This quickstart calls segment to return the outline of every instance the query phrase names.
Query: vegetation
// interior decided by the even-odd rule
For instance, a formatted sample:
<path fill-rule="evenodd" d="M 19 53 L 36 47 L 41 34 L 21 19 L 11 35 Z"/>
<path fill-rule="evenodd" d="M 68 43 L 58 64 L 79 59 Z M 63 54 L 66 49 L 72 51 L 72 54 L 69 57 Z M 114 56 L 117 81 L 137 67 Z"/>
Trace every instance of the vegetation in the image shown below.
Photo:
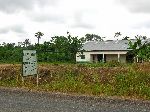
<path fill-rule="evenodd" d="M 38 62 L 69 62 L 74 63 L 76 54 L 81 48 L 84 43 L 88 41 L 105 41 L 102 39 L 106 38 L 95 34 L 86 34 L 85 37 L 80 38 L 79 36 L 73 37 L 68 31 L 66 36 L 57 36 L 51 37 L 49 41 L 45 41 L 44 43 L 40 44 L 39 43 L 40 38 L 44 35 L 42 32 L 37 32 L 36 34 L 35 32 L 35 37 L 37 37 L 38 41 L 38 43 L 33 45 L 34 44 L 31 44 L 29 39 L 25 39 L 25 41 L 23 42 L 18 42 L 18 46 L 14 43 L 8 43 L 2 42 L 4 43 L 0 45 L 0 62 L 2 63 L 6 62 L 5 63 L 21 62 L 22 58 L 22 53 L 21 55 L 22 50 L 27 49 L 32 49 L 37 50 L 38 56 Z M 130 54 L 134 56 L 135 57 L 137 57 L 143 61 L 149 61 L 150 57 L 150 43 L 146 41 L 146 37 L 144 36 L 135 36 L 135 40 L 133 42 L 128 36 L 124 36 L 122 40 L 128 40 L 129 42 L 129 49 L 133 49 L 127 54 Z M 116 37 L 123 35 L 119 32 L 116 32 L 115 34 L 115 38 Z"/>
<path fill-rule="evenodd" d="M 14 43 L 3 43 L 0 47 L 0 62 L 10 63 L 15 62 L 21 62 L 22 60 L 22 50 L 27 49 L 32 49 L 37 50 L 38 56 L 38 61 L 41 62 L 75 62 L 75 56 L 77 52 L 78 51 L 79 51 L 82 46 L 83 42 L 85 42 L 85 39 L 83 38 L 74 37 L 72 36 L 68 33 L 66 37 L 64 36 L 57 36 L 51 37 L 49 41 L 42 43 L 44 44 L 39 44 L 39 40 L 44 34 L 40 32 L 38 32 L 34 35 L 38 38 L 38 43 L 34 45 L 32 45 L 29 40 L 30 39 L 25 39 L 25 41 L 23 42 L 18 42 L 18 45 L 17 45 Z"/>
<path fill-rule="evenodd" d="M 98 35 L 94 34 L 86 34 L 85 37 L 85 41 L 105 41 L 103 39 L 106 37 L 102 37 Z"/>
<path fill-rule="evenodd" d="M 126 98 L 127 98 L 150 99 L 150 71 L 149 66 L 150 68 L 150 63 L 144 63 L 127 65 L 125 64 L 121 66 L 119 65 L 114 66 L 116 67 L 111 66 L 107 67 L 104 62 L 104 64 L 103 65 L 95 66 L 95 67 L 89 64 L 40 64 L 39 67 L 39 86 L 37 89 L 36 84 L 36 77 L 32 76 L 28 77 L 25 78 L 25 83 L 22 83 L 21 78 L 21 65 L 19 64 L 6 64 L 0 65 L 0 86 L 15 87 L 20 87 L 32 89 L 36 89 L 40 90 L 58 92 L 73 93 L 91 95 L 102 96 L 100 95 L 111 96 L 118 96 Z"/>
<path fill-rule="evenodd" d="M 25 39 L 25 41 L 23 42 L 18 42 L 18 46 L 14 43 L 4 43 L 0 45 L 0 62 L 3 63 L 21 62 L 22 58 L 22 53 L 21 55 L 22 50 L 27 49 L 32 49 L 37 50 L 38 56 L 38 62 L 75 62 L 75 57 L 77 52 L 80 51 L 81 48 L 83 44 L 87 41 L 103 41 L 103 38 L 105 37 L 101 37 L 97 35 L 93 34 L 86 34 L 85 37 L 79 38 L 78 36 L 74 37 L 68 32 L 67 31 L 67 36 L 57 36 L 51 37 L 49 41 L 45 41 L 43 44 L 39 44 L 40 37 L 41 38 L 44 34 L 41 32 L 37 32 L 36 34 L 35 32 L 35 37 L 37 37 L 38 41 L 38 43 L 33 45 L 31 44 L 29 39 Z"/>
<path fill-rule="evenodd" d="M 149 61 L 150 59 L 150 44 L 146 39 L 148 38 L 145 36 L 138 36 L 138 35 L 134 37 L 136 38 L 135 41 L 132 42 L 132 40 L 129 40 L 129 45 L 131 50 L 132 49 L 133 50 L 129 52 L 132 54 L 133 54 L 133 55 L 141 60 L 145 61 Z"/>

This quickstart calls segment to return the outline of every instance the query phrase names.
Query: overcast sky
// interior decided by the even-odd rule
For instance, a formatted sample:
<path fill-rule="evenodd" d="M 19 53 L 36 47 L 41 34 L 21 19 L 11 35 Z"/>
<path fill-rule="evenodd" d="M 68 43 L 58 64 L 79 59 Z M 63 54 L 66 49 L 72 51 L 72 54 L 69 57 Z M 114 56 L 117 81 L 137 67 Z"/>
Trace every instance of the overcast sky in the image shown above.
<path fill-rule="evenodd" d="M 0 43 L 4 42 L 15 42 L 24 41 L 27 37 L 32 43 L 37 42 L 36 36 L 34 38 L 34 34 L 39 31 L 43 32 L 45 35 L 42 37 L 41 42 L 50 40 L 51 36 L 61 35 L 65 35 L 68 30 L 73 36 L 77 36 L 81 37 L 88 33 L 92 33 L 107 37 L 107 39 L 113 39 L 115 32 L 121 32 L 123 36 L 128 36 L 133 37 L 137 35 L 141 35 L 145 36 L 150 37 L 150 0 L 0 0 Z"/>

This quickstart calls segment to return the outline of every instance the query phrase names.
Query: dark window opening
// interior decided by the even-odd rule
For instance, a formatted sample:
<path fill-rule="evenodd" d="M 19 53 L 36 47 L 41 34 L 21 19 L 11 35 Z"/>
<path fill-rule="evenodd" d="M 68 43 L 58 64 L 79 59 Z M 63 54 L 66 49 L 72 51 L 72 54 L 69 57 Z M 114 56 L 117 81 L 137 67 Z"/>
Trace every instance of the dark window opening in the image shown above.
<path fill-rule="evenodd" d="M 85 55 L 81 55 L 81 59 L 85 59 Z"/>
<path fill-rule="evenodd" d="M 129 63 L 133 63 L 134 61 L 134 55 L 130 54 L 127 54 L 126 59 L 127 62 Z"/>
<path fill-rule="evenodd" d="M 99 54 L 97 55 L 98 61 L 99 62 L 104 62 L 102 61 L 106 62 L 106 55 L 104 53 L 104 60 L 103 58 L 103 54 Z"/>

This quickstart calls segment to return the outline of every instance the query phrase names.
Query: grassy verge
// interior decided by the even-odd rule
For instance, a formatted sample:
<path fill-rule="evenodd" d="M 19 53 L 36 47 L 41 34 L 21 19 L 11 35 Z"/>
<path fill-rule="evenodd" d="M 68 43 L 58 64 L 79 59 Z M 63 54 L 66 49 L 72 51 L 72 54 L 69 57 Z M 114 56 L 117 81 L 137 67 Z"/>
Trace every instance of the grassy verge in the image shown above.
<path fill-rule="evenodd" d="M 150 63 L 145 63 L 143 64 L 138 64 L 126 65 L 122 66 L 118 65 L 114 67 L 106 66 L 99 66 L 75 64 L 40 64 L 39 67 L 39 75 L 40 73 L 39 82 L 39 86 L 40 87 L 36 88 L 36 77 L 29 77 L 25 78 L 25 83 L 22 83 L 21 78 L 21 65 L 12 65 L 14 64 L 6 65 L 0 65 L 0 86 L 11 87 L 26 87 L 32 89 L 38 89 L 48 91 L 52 91 L 70 93 L 84 94 L 100 96 L 101 95 L 110 96 L 114 96 L 127 97 L 141 99 L 150 99 Z"/>

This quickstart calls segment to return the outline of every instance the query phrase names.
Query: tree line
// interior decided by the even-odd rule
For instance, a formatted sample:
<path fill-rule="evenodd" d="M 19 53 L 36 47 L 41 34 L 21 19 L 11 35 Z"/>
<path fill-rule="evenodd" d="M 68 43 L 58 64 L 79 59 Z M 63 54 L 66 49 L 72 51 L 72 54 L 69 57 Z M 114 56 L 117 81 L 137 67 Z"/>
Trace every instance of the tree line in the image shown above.
<path fill-rule="evenodd" d="M 22 50 L 37 50 L 38 56 L 38 61 L 41 62 L 75 62 L 76 53 L 80 50 L 85 42 L 90 41 L 104 41 L 105 37 L 102 37 L 98 35 L 94 34 L 87 34 L 83 37 L 79 38 L 78 36 L 72 36 L 68 31 L 66 36 L 57 36 L 51 37 L 49 41 L 45 41 L 45 42 L 40 44 L 40 40 L 44 34 L 42 32 L 38 32 L 34 34 L 37 39 L 37 43 L 35 44 L 31 44 L 29 39 L 26 39 L 22 42 L 18 42 L 17 46 L 15 43 L 7 43 L 3 42 L 0 46 L 0 62 L 22 62 Z M 123 40 L 128 40 L 129 42 L 129 49 L 132 49 L 129 53 L 141 59 L 145 60 L 149 60 L 150 58 L 150 44 L 147 40 L 146 42 L 147 37 L 145 36 L 135 36 L 135 38 L 134 42 L 130 40 L 130 37 L 126 36 L 121 39 Z M 114 37 L 118 37 L 122 35 L 121 34 L 120 32 L 116 32 Z M 143 44 L 143 40 L 145 40 L 144 42 Z"/>
<path fill-rule="evenodd" d="M 29 39 L 26 39 L 22 42 L 18 42 L 17 46 L 16 43 L 9 43 L 3 42 L 0 46 L 0 62 L 21 62 L 22 60 L 22 51 L 25 50 L 36 50 L 38 54 L 38 61 L 41 62 L 75 62 L 75 58 L 76 54 L 81 48 L 83 44 L 87 41 L 103 41 L 103 37 L 93 34 L 86 34 L 85 37 L 78 38 L 80 37 L 76 36 L 72 36 L 68 31 L 66 36 L 57 36 L 51 37 L 49 41 L 45 41 L 45 42 L 40 44 L 40 40 L 44 34 L 42 32 L 38 32 L 34 34 L 37 39 L 37 43 L 33 44 L 32 45 Z"/>

